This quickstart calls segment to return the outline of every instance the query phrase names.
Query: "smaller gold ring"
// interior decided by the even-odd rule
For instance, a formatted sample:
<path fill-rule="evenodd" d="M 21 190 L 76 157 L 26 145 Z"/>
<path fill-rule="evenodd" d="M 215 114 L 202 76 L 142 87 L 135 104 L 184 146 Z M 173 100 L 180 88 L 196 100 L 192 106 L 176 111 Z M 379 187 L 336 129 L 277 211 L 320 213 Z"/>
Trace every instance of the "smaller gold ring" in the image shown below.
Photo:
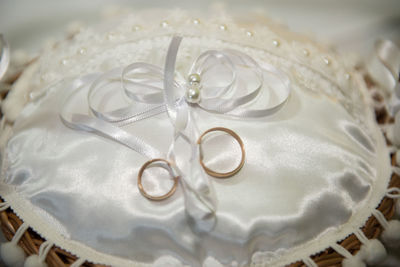
<path fill-rule="evenodd" d="M 178 184 L 178 180 L 179 176 L 174 177 L 174 183 L 170 191 L 163 195 L 159 196 L 153 196 L 149 194 L 145 191 L 143 186 L 142 183 L 142 176 L 145 169 L 152 163 L 160 161 L 166 163 L 171 169 L 171 164 L 167 160 L 159 158 L 157 158 L 148 161 L 142 165 L 141 169 L 139 170 L 138 177 L 138 182 L 137 180 L 139 190 L 142 195 L 150 200 L 159 201 L 166 199 L 173 195 L 176 190 Z"/>
<path fill-rule="evenodd" d="M 234 170 L 224 173 L 216 172 L 210 169 L 206 166 L 205 165 L 203 161 L 202 155 L 200 155 L 200 163 L 203 168 L 206 172 L 208 174 L 211 176 L 218 178 L 227 178 L 232 176 L 239 172 L 243 166 L 245 162 L 245 153 L 243 141 L 241 139 L 238 134 L 237 134 L 233 131 L 227 128 L 221 127 L 217 127 L 206 130 L 201 136 L 200 136 L 197 142 L 197 144 L 201 146 L 201 142 L 204 136 L 209 133 L 212 132 L 217 131 L 221 131 L 226 133 L 230 135 L 237 141 L 240 146 L 241 152 L 241 160 L 239 164 Z"/>

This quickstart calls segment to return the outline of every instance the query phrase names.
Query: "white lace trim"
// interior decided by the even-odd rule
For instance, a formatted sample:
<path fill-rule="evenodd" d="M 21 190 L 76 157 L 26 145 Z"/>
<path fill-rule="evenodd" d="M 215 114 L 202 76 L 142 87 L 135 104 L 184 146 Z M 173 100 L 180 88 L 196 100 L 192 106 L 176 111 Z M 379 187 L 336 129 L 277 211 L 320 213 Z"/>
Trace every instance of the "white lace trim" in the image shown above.
<path fill-rule="evenodd" d="M 36 213 L 37 207 L 34 206 L 29 202 L 23 199 L 15 190 L 16 189 L 5 184 L 1 184 L 0 193 L 4 200 L 11 204 L 14 213 L 33 229 L 37 233 L 43 238 L 52 242 L 64 250 L 80 258 L 83 258 L 95 264 L 105 264 L 115 266 L 150 266 L 152 265 L 135 262 L 98 252 L 85 245 L 67 238 L 59 234 L 56 229 L 51 226 Z"/>
<path fill-rule="evenodd" d="M 75 76 L 110 68 L 144 60 L 149 63 L 149 52 L 154 44 L 154 38 L 178 34 L 189 37 L 197 37 L 203 43 L 212 43 L 211 40 L 220 40 L 239 45 L 241 49 L 246 50 L 252 48 L 263 49 L 265 58 L 271 62 L 292 71 L 295 63 L 296 70 L 292 77 L 307 85 L 310 90 L 336 98 L 353 116 L 364 122 L 365 106 L 360 100 L 362 96 L 352 77 L 353 73 L 347 70 L 346 63 L 341 61 L 332 51 L 324 51 L 310 42 L 299 41 L 294 38 L 287 37 L 284 39 L 264 25 L 254 25 L 252 29 L 244 28 L 236 24 L 226 17 L 219 20 L 192 19 L 181 11 L 171 12 L 163 20 L 155 16 L 153 20 L 149 19 L 152 14 L 129 16 L 120 21 L 109 21 L 95 30 L 91 29 L 82 29 L 73 39 L 60 43 L 55 47 L 44 52 L 37 62 L 38 68 L 33 78 L 28 77 L 30 86 L 24 89 L 26 94 L 25 99 L 36 96 L 38 90 L 53 82 L 69 76 Z M 137 43 L 133 54 L 128 50 L 122 53 L 115 48 L 128 43 Z M 151 53 L 153 58 L 163 57 L 165 53 Z M 190 57 L 191 52 L 187 50 L 179 53 Z M 115 25 L 112 30 L 108 30 L 110 25 Z M 25 80 L 25 74 L 20 79 Z M 107 50 L 107 55 L 103 52 Z"/>

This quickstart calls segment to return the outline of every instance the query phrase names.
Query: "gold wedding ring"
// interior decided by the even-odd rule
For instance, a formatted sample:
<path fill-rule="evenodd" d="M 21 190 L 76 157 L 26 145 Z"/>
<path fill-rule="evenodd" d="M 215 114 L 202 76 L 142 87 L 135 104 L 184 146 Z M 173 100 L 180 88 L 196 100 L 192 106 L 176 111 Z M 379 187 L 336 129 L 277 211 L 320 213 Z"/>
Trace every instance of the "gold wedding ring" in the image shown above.
<path fill-rule="evenodd" d="M 241 160 L 238 166 L 233 170 L 228 172 L 222 173 L 214 171 L 209 168 L 204 164 L 203 159 L 203 155 L 201 153 L 199 160 L 201 165 L 207 174 L 214 177 L 219 178 L 227 178 L 232 176 L 239 172 L 243 166 L 245 162 L 245 151 L 243 142 L 237 133 L 227 128 L 221 127 L 216 127 L 207 130 L 200 136 L 197 142 L 198 145 L 201 146 L 202 140 L 208 133 L 218 131 L 227 133 L 231 136 L 237 141 L 240 146 L 241 152 Z M 147 193 L 144 188 L 142 184 L 142 177 L 143 173 L 147 167 L 155 162 L 163 162 L 168 165 L 169 168 L 172 168 L 170 162 L 164 159 L 160 158 L 156 158 L 148 161 L 144 163 L 139 171 L 138 176 L 138 180 L 137 182 L 139 190 L 142 195 L 150 200 L 159 201 L 166 199 L 173 195 L 177 188 L 179 176 L 174 177 L 174 183 L 170 191 L 163 195 L 159 196 L 153 196 Z M 200 148 L 200 153 L 202 152 Z"/>
<path fill-rule="evenodd" d="M 150 200 L 159 201 L 166 199 L 173 195 L 176 190 L 178 183 L 179 176 L 174 177 L 174 183 L 170 191 L 163 195 L 159 196 L 153 196 L 147 193 L 144 188 L 142 184 L 142 177 L 143 173 L 148 166 L 155 162 L 163 162 L 167 164 L 169 168 L 172 168 L 170 162 L 164 159 L 158 158 L 147 161 L 144 165 L 143 165 L 139 171 L 138 176 L 138 182 L 137 180 L 139 190 L 142 195 Z"/>
<path fill-rule="evenodd" d="M 220 131 L 224 132 L 230 135 L 237 141 L 240 146 L 241 152 L 241 160 L 239 164 L 234 170 L 224 173 L 217 172 L 210 169 L 204 164 L 202 155 L 200 155 L 200 163 L 203 168 L 206 172 L 208 174 L 211 176 L 218 178 L 227 178 L 232 176 L 239 172 L 240 170 L 243 166 L 245 162 L 245 154 L 244 145 L 241 139 L 238 134 L 237 134 L 233 131 L 227 128 L 221 127 L 217 127 L 206 130 L 201 136 L 200 136 L 197 142 L 197 143 L 200 147 L 203 137 L 207 134 L 211 132 Z M 202 153 L 201 150 L 200 148 L 200 153 Z"/>

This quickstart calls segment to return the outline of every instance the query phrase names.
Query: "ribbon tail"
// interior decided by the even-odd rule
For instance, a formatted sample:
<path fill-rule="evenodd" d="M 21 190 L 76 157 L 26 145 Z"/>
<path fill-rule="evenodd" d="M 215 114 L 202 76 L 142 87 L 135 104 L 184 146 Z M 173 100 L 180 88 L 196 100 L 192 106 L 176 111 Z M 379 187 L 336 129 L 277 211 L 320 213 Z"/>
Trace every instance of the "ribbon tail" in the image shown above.
<path fill-rule="evenodd" d="M 202 168 L 199 162 L 198 153 L 196 152 L 197 156 L 193 157 L 190 162 L 190 170 L 189 175 L 183 177 L 184 195 L 185 193 L 185 205 L 187 214 L 191 223 L 192 221 L 195 230 L 201 232 L 208 232 L 212 230 L 215 224 L 216 220 L 215 214 L 216 210 L 216 200 L 215 195 L 207 175 Z"/>

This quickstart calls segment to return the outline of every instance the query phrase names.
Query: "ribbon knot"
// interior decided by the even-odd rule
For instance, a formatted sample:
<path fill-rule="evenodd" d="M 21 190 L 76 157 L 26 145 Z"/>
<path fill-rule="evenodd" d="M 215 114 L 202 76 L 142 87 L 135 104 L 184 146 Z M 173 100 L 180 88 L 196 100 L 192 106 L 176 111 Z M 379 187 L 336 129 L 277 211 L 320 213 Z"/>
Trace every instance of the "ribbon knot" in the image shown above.
<path fill-rule="evenodd" d="M 192 65 L 186 80 L 175 70 L 177 55 L 182 37 L 173 37 L 168 50 L 164 69 L 152 64 L 139 62 L 131 64 L 123 68 L 114 69 L 97 77 L 90 85 L 88 96 L 88 105 L 94 117 L 81 114 L 67 114 L 66 109 L 67 103 L 72 100 L 72 95 L 68 98 L 60 117 L 66 125 L 72 128 L 96 133 L 109 138 L 127 146 L 150 159 L 140 170 L 138 178 L 139 189 L 144 196 L 154 200 L 164 199 L 174 193 L 178 179 L 182 185 L 185 201 L 186 212 L 202 230 L 208 229 L 212 226 L 216 209 L 216 202 L 207 174 L 219 178 L 225 178 L 236 174 L 244 164 L 244 145 L 238 134 L 229 129 L 218 127 L 207 130 L 201 136 L 192 112 L 198 107 L 208 112 L 239 118 L 253 118 L 271 115 L 280 109 L 288 99 L 290 92 L 290 85 L 289 78 L 282 72 L 271 65 L 265 63 L 261 66 L 248 55 L 234 50 L 210 50 L 201 54 Z M 238 167 L 229 173 L 218 173 L 206 168 L 202 160 L 202 155 L 200 147 L 202 137 L 210 131 L 222 131 L 232 136 L 240 144 L 242 152 L 242 160 Z M 131 123 L 152 117 L 161 113 L 166 113 L 174 129 L 172 142 L 165 157 L 162 153 L 138 137 L 128 133 L 119 127 Z M 156 161 L 161 161 L 174 177 L 174 186 L 166 195 L 159 197 L 151 197 L 146 193 L 141 185 L 141 176 L 146 167 Z M 131 105 L 107 112 L 100 111 L 93 103 L 101 88 L 107 83 L 119 83 L 128 97 L 132 100 Z M 176 166 L 175 151 L 175 143 L 181 137 L 191 148 L 190 159 L 181 166 Z M 277 93 L 279 99 L 273 105 L 266 106 L 266 97 L 272 90 Z M 261 108 L 254 109 L 258 102 L 262 102 Z M 268 73 L 268 83 L 264 83 L 264 77 Z M 83 77 L 81 84 L 85 82 Z"/>

